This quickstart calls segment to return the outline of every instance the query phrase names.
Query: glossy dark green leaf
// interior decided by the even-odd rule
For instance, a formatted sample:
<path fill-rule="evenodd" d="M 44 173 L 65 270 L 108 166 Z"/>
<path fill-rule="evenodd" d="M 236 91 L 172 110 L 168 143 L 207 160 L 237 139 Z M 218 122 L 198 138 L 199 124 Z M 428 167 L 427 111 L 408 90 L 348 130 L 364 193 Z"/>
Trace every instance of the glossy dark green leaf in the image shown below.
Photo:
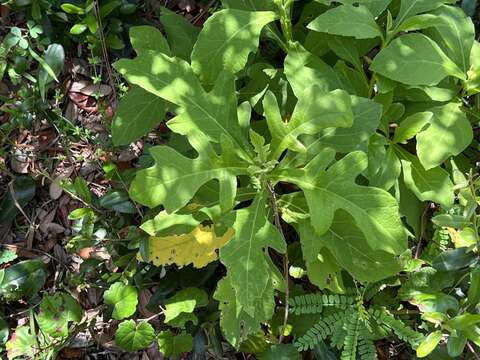
<path fill-rule="evenodd" d="M 30 200 L 32 200 L 35 194 L 36 185 L 33 179 L 27 176 L 19 176 L 21 177 L 16 177 L 13 183 L 13 191 L 11 191 L 11 187 L 7 188 L 7 193 L 6 193 L 0 206 L 0 223 L 7 222 L 11 222 L 18 214 L 20 212 L 15 203 L 15 199 L 21 207 L 23 207 L 28 204 Z"/>
<path fill-rule="evenodd" d="M 467 267 L 478 261 L 474 252 L 468 252 L 467 248 L 459 248 L 457 249 L 450 249 L 443 252 L 434 259 L 431 265 L 438 270 L 451 271 L 456 271 Z"/>
<path fill-rule="evenodd" d="M 45 266 L 40 260 L 25 260 L 0 271 L 3 272 L 3 280 L 0 274 L 0 297 L 7 301 L 17 300 L 23 297 L 29 298 L 36 294 L 44 285 L 46 278 L 46 273 Z"/>

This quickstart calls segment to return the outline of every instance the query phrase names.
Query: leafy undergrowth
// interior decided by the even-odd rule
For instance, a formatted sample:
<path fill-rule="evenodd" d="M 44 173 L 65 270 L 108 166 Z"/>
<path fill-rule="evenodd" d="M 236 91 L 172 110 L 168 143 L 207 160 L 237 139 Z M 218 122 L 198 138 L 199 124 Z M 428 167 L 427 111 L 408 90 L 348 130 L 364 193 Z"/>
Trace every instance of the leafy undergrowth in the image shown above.
<path fill-rule="evenodd" d="M 476 1 L 435 0 L 241 1 L 166 4 L 169 9 L 152 2 L 86 0 L 74 3 L 11 1 L 1 8 L 7 30 L 0 46 L 2 163 L 0 283 L 0 343 L 7 358 L 165 358 L 351 359 L 478 358 L 480 351 L 479 189 L 480 45 L 475 36 Z"/>

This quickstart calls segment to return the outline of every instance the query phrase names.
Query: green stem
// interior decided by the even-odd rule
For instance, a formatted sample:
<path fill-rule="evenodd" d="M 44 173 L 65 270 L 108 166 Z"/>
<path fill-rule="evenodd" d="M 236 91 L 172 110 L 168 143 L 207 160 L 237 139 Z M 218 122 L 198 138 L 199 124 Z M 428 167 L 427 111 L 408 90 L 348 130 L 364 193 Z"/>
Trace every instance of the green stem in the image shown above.
<path fill-rule="evenodd" d="M 291 9 L 293 2 L 292 0 L 285 0 L 281 1 L 277 1 L 277 5 L 279 9 L 280 13 L 280 19 L 281 27 L 283 34 L 287 41 L 288 42 L 293 41 L 293 34 L 291 20 Z"/>

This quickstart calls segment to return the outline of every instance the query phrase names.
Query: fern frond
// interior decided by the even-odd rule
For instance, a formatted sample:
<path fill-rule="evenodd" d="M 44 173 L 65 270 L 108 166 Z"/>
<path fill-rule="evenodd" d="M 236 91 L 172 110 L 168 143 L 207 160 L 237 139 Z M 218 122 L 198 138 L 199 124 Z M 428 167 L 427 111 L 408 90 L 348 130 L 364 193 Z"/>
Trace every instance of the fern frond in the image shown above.
<path fill-rule="evenodd" d="M 345 309 L 355 303 L 355 297 L 351 296 L 334 294 L 336 295 L 328 295 L 320 293 L 314 293 L 310 294 L 302 295 L 294 297 L 290 300 L 290 312 L 296 315 L 307 314 L 317 314 L 322 312 L 324 307 L 334 307 L 342 309 Z"/>
<path fill-rule="evenodd" d="M 352 312 L 347 318 L 344 326 L 346 331 L 346 334 L 343 345 L 343 349 L 341 355 L 341 360 L 355 360 L 357 353 L 357 347 L 360 333 L 362 325 L 362 320 L 356 312 Z"/>
<path fill-rule="evenodd" d="M 402 321 L 397 319 L 386 311 L 385 309 L 377 309 L 373 311 L 373 315 L 375 319 L 379 324 L 383 324 L 389 327 L 392 331 L 399 339 L 408 343 L 415 350 L 424 339 L 424 335 L 414 330 L 407 325 Z"/>
<path fill-rule="evenodd" d="M 365 336 L 361 332 L 359 339 L 358 348 L 358 352 L 360 360 L 377 360 L 377 351 L 373 341 L 367 336 Z"/>
<path fill-rule="evenodd" d="M 312 349 L 320 342 L 324 340 L 328 337 L 334 332 L 336 327 L 341 326 L 344 320 L 344 313 L 336 312 L 320 320 L 302 336 L 297 339 L 294 344 L 298 351 L 302 351 Z"/>

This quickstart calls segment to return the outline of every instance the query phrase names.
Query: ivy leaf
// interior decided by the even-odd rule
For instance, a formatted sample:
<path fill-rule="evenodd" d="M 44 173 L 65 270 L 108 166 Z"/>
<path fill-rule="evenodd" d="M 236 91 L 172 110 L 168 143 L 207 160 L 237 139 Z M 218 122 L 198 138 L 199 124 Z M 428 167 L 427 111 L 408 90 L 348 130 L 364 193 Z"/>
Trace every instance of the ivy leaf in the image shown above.
<path fill-rule="evenodd" d="M 448 173 L 444 169 L 437 167 L 427 170 L 422 165 L 416 156 L 409 153 L 398 145 L 394 145 L 395 152 L 401 161 L 404 180 L 406 187 L 412 191 L 420 201 L 425 201 L 429 200 L 440 204 L 448 208 L 453 205 L 454 197 L 453 185 Z"/>
<path fill-rule="evenodd" d="M 256 309 L 255 303 L 262 297 L 271 277 L 271 269 L 265 258 L 264 252 L 269 246 L 281 253 L 285 252 L 286 246 L 278 231 L 268 219 L 265 211 L 267 195 L 259 192 L 250 206 L 236 211 L 234 225 L 235 235 L 220 251 L 221 262 L 227 267 L 227 272 L 236 293 L 237 306 L 241 306 L 247 314 L 254 317 Z"/>
<path fill-rule="evenodd" d="M 423 32 L 437 43 L 447 56 L 454 61 L 464 74 L 468 72 L 470 65 L 470 56 L 475 37 L 475 29 L 471 18 L 466 15 L 462 9 L 452 6 L 442 6 L 431 13 L 438 18 L 434 26 L 427 29 Z"/>
<path fill-rule="evenodd" d="M 403 22 L 410 17 L 419 14 L 433 10 L 438 8 L 444 4 L 454 4 L 459 0 L 401 0 L 400 10 L 395 20 L 395 26 L 397 27 Z"/>
<path fill-rule="evenodd" d="M 220 302 L 219 307 L 221 311 L 220 319 L 220 323 L 224 336 L 234 347 L 238 349 L 241 343 L 245 341 L 249 336 L 258 333 L 261 328 L 261 323 L 270 320 L 273 315 L 275 307 L 275 303 L 273 297 L 273 289 L 270 294 L 260 297 L 254 302 L 255 312 L 253 316 L 244 311 L 242 307 L 238 303 L 236 292 L 231 281 L 230 275 L 219 281 L 217 287 L 214 298 Z M 266 290 L 272 289 L 271 282 L 267 284 Z"/>
<path fill-rule="evenodd" d="M 401 36 L 395 39 L 375 57 L 370 67 L 371 70 L 390 79 L 406 84 L 413 85 L 435 85 L 449 75 L 465 80 L 465 75 L 452 60 L 449 59 L 437 44 L 425 35 L 418 33 L 413 33 Z"/>
<path fill-rule="evenodd" d="M 137 292 L 136 288 L 132 286 L 123 284 L 122 282 L 117 282 L 112 284 L 109 289 L 105 292 L 103 296 L 105 303 L 113 307 L 112 317 L 117 320 L 121 320 L 130 316 L 135 313 L 138 301 Z"/>
<path fill-rule="evenodd" d="M 257 11 L 253 12 L 234 9 L 226 9 L 214 13 L 205 23 L 191 54 L 191 62 L 193 70 L 199 75 L 203 83 L 210 85 L 214 83 L 219 73 L 223 70 L 235 73 L 243 69 L 247 62 L 249 54 L 257 49 L 259 42 L 260 32 L 264 26 L 278 18 L 274 12 L 265 11 Z"/>
<path fill-rule="evenodd" d="M 180 315 L 193 313 L 195 308 L 207 306 L 208 302 L 208 296 L 204 290 L 192 287 L 183 289 L 178 292 L 172 297 L 167 300 L 165 304 L 165 309 L 164 313 L 165 317 L 165 323 L 170 324 L 170 325 L 177 320 Z"/>
<path fill-rule="evenodd" d="M 319 32 L 323 32 L 336 35 L 349 36 L 355 37 L 357 39 L 366 39 L 378 37 L 382 37 L 383 35 L 372 14 L 367 7 L 361 5 L 357 6 L 349 5 L 341 5 L 327 11 L 308 24 L 307 28 Z"/>
<path fill-rule="evenodd" d="M 127 145 L 139 139 L 157 126 L 164 117 L 166 109 L 165 101 L 152 93 L 146 91 L 140 87 L 134 87 L 120 100 L 119 105 L 112 124 L 112 140 L 115 146 L 123 145 Z"/>
<path fill-rule="evenodd" d="M 163 331 L 158 334 L 158 344 L 160 352 L 165 356 L 169 358 L 176 358 L 182 353 L 190 352 L 193 347 L 193 339 L 191 335 L 185 332 L 178 334 L 174 334 L 169 331 Z"/>
<path fill-rule="evenodd" d="M 299 186 L 304 192 L 310 212 L 312 224 L 319 236 L 325 234 L 333 223 L 335 211 L 342 209 L 351 215 L 356 225 L 362 232 L 371 249 L 386 252 L 392 254 L 401 254 L 406 248 L 406 234 L 399 217 L 399 211 L 397 201 L 387 192 L 378 188 L 356 185 L 355 178 L 366 169 L 368 165 L 367 155 L 360 151 L 349 153 L 339 161 L 328 167 L 334 158 L 335 152 L 330 149 L 326 149 L 321 152 L 301 170 L 284 170 L 279 173 L 278 180 L 287 180 Z"/>
<path fill-rule="evenodd" d="M 40 304 L 40 311 L 37 317 L 38 323 L 43 332 L 55 338 L 68 336 L 68 328 L 69 322 L 74 322 L 76 323 L 80 321 L 82 317 L 82 308 L 72 296 L 65 293 L 58 292 L 50 296 L 44 296 Z"/>
<path fill-rule="evenodd" d="M 461 104 L 457 103 L 448 103 L 448 104 L 430 109 L 433 115 L 429 122 L 429 126 L 424 130 L 417 134 L 417 155 L 425 170 L 429 170 L 440 165 L 451 156 L 455 156 L 459 154 L 469 146 L 473 139 L 473 131 L 470 123 L 465 114 L 461 109 Z"/>
<path fill-rule="evenodd" d="M 120 323 L 116 331 L 115 336 L 115 343 L 123 350 L 129 352 L 138 351 L 146 348 L 154 341 L 155 337 L 155 333 L 153 327 L 147 322 L 143 321 L 137 324 L 134 320 L 127 320 Z"/>
<path fill-rule="evenodd" d="M 317 96 L 314 95 L 319 93 L 319 88 L 313 86 L 305 89 L 296 106 L 290 120 L 286 123 L 283 123 L 276 99 L 273 93 L 267 92 L 264 98 L 263 105 L 268 126 L 272 137 L 271 146 L 273 159 L 278 159 L 284 150 L 288 149 L 294 151 L 306 153 L 306 147 L 298 140 L 298 136 L 306 134 L 313 135 L 319 132 L 323 129 L 331 127 L 350 127 L 353 123 L 353 114 L 351 108 L 351 103 L 350 96 L 344 90 L 337 90 Z"/>
<path fill-rule="evenodd" d="M 213 227 L 206 227 L 199 225 L 192 230 L 191 232 L 179 235 L 173 235 L 158 237 L 150 237 L 148 241 L 148 259 L 144 259 L 151 262 L 157 266 L 175 264 L 180 267 L 191 264 L 196 268 L 201 268 L 216 260 L 217 260 L 217 251 L 221 248 L 231 239 L 234 234 L 233 229 L 228 229 L 226 233 L 221 236 L 217 236 Z"/>
<path fill-rule="evenodd" d="M 198 158 L 194 159 L 186 158 L 170 147 L 164 146 L 156 146 L 149 150 L 156 164 L 148 169 L 139 171 L 132 183 L 129 191 L 131 198 L 140 203 L 152 208 L 162 204 L 169 214 L 183 207 L 190 201 L 201 186 L 213 179 L 218 179 L 220 186 L 220 203 L 225 211 L 233 206 L 237 186 L 236 175 L 247 174 L 248 164 L 235 158 L 233 154 L 228 154 L 233 147 L 227 144 L 227 155 L 221 157 L 216 155 L 213 151 L 207 152 L 202 152 Z M 178 189 L 183 189 L 179 193 Z"/>
<path fill-rule="evenodd" d="M 169 44 L 173 54 L 187 61 L 190 61 L 190 56 L 194 45 L 198 37 L 199 29 L 193 25 L 182 16 L 162 6 L 161 11 L 160 20 L 166 33 Z"/>

